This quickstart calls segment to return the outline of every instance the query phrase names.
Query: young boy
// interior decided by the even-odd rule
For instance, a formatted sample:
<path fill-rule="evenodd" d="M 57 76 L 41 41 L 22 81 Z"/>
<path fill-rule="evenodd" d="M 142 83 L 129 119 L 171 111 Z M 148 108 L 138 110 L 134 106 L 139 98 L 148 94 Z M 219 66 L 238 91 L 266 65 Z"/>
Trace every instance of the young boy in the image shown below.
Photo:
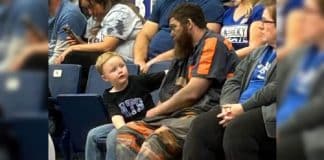
<path fill-rule="evenodd" d="M 108 107 L 108 111 L 112 121 L 112 123 L 99 126 L 90 130 L 87 137 L 85 152 L 85 156 L 86 160 L 100 160 L 105 158 L 110 160 L 115 159 L 115 152 L 116 130 L 123 126 L 128 122 L 136 120 L 140 120 L 144 118 L 146 114 L 146 111 L 155 106 L 150 93 L 159 88 L 162 81 L 166 73 L 163 72 L 138 76 L 129 76 L 128 73 L 125 62 L 121 56 L 113 52 L 107 52 L 98 57 L 96 64 L 96 68 L 101 75 L 103 80 L 112 84 L 111 88 L 105 90 L 103 97 L 105 105 Z M 104 154 L 98 147 L 98 143 L 103 141 L 107 138 L 106 142 L 107 152 L 106 157 Z"/>

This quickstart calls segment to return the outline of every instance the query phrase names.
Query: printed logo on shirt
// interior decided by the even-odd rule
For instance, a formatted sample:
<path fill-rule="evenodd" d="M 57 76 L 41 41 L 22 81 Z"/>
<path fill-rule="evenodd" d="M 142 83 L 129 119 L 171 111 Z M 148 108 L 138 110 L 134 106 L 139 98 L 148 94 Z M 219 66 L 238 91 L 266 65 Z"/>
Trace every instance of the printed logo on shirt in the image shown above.
<path fill-rule="evenodd" d="M 222 27 L 221 34 L 223 36 L 228 39 L 233 43 L 248 43 L 248 25 L 235 25 L 233 26 L 226 26 Z"/>
<path fill-rule="evenodd" d="M 261 64 L 257 65 L 258 75 L 257 73 L 257 78 L 261 80 L 265 80 L 266 74 L 270 69 L 271 67 L 271 63 L 267 62 L 265 65 Z"/>
<path fill-rule="evenodd" d="M 131 99 L 128 99 L 118 105 L 122 113 L 125 117 L 130 117 L 135 115 L 140 112 L 144 110 L 144 103 L 142 99 L 140 98 L 135 98 Z"/>

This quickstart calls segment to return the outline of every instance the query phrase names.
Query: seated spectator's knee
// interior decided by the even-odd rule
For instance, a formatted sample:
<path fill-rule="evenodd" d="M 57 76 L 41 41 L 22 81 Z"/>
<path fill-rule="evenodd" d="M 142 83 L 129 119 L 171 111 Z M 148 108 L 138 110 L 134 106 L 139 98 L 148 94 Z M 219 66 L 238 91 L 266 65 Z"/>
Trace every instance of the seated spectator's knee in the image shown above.
<path fill-rule="evenodd" d="M 242 140 L 244 140 L 244 135 L 247 135 L 243 133 L 244 131 L 243 126 L 241 126 L 246 124 L 242 124 L 239 120 L 235 119 L 227 125 L 224 133 L 223 142 L 223 147 L 225 151 L 229 149 L 233 149 L 234 147 L 237 148 L 244 147 L 246 146 L 242 146 Z"/>
<path fill-rule="evenodd" d="M 96 133 L 95 129 L 92 129 L 88 132 L 87 137 L 87 141 L 95 141 L 96 137 Z"/>
<path fill-rule="evenodd" d="M 216 115 L 217 117 L 217 113 L 212 111 L 213 112 L 209 112 L 203 113 L 198 116 L 192 121 L 189 132 L 191 136 L 196 136 L 201 137 L 202 133 L 206 130 L 213 128 L 218 125 L 218 121 Z"/>

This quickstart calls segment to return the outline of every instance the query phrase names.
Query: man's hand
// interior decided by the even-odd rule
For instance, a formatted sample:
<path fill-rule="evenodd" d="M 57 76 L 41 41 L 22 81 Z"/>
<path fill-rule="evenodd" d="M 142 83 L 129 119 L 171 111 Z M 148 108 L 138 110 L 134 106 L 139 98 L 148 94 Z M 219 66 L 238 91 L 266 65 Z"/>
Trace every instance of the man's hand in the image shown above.
<path fill-rule="evenodd" d="M 157 111 L 157 107 L 155 107 L 151 109 L 146 112 L 146 117 L 149 117 L 147 118 L 157 116 L 159 115 L 158 109 Z"/>

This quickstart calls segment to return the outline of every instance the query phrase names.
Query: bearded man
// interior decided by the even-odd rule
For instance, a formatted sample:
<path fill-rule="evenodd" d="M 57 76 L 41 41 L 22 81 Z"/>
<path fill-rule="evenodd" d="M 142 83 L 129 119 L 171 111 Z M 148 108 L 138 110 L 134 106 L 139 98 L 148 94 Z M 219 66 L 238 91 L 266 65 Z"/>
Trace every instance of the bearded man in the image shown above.
<path fill-rule="evenodd" d="M 152 160 L 161 159 L 180 159 L 182 151 L 182 147 L 191 123 L 194 118 L 201 113 L 205 112 L 218 105 L 221 89 L 226 79 L 227 74 L 233 70 L 238 60 L 234 52 L 230 42 L 219 35 L 209 31 L 206 27 L 206 23 L 203 12 L 199 6 L 191 4 L 184 4 L 177 7 L 172 13 L 169 19 L 169 23 L 171 30 L 171 34 L 175 42 L 175 52 L 176 58 L 172 63 L 169 71 L 161 86 L 160 95 L 160 102 L 146 113 L 146 118 L 142 121 L 131 122 L 118 130 L 117 141 L 117 159 L 125 160 L 128 159 L 148 159 Z"/>

